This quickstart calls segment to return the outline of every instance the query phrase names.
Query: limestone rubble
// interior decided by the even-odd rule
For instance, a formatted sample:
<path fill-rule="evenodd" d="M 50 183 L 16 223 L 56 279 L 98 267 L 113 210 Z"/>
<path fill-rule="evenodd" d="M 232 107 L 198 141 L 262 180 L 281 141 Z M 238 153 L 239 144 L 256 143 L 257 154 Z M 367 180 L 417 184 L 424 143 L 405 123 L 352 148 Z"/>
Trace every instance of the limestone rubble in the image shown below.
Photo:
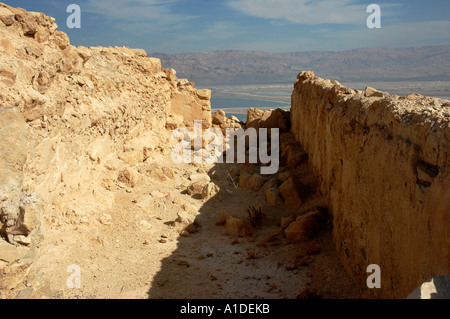
<path fill-rule="evenodd" d="M 29 12 L 0 3 L 0 186 L 0 230 L 2 234 L 0 250 L 0 263 L 30 262 L 34 255 L 30 253 L 44 231 L 39 223 L 44 211 L 47 221 L 54 224 L 75 223 L 86 223 L 101 216 L 114 203 L 114 194 L 105 187 L 106 177 L 116 179 L 132 187 L 140 174 L 128 166 L 147 160 L 155 152 L 167 151 L 170 140 L 170 130 L 182 126 L 193 126 L 194 120 L 202 120 L 204 128 L 211 127 L 210 90 L 196 90 L 192 82 L 177 78 L 175 70 L 163 69 L 159 59 L 148 57 L 144 50 L 121 47 L 76 47 L 71 45 L 67 35 L 59 30 L 53 18 L 37 12 Z"/>

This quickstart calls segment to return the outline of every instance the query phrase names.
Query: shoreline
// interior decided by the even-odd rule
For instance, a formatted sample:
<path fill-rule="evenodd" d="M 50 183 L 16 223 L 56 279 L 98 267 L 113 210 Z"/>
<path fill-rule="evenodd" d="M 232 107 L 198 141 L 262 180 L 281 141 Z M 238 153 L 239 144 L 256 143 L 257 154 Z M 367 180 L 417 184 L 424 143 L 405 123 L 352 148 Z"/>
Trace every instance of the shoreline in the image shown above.
<path fill-rule="evenodd" d="M 387 93 L 402 96 L 406 96 L 409 94 L 414 93 L 429 97 L 444 99 L 450 99 L 450 81 L 361 81 L 340 81 L 341 84 L 352 89 L 363 90 L 368 86 Z M 212 91 L 212 98 L 237 98 L 253 100 L 258 100 L 273 101 L 291 103 L 292 85 L 284 84 L 272 84 L 250 85 L 232 85 L 208 86 Z"/>
<path fill-rule="evenodd" d="M 249 108 L 212 108 L 211 111 L 213 113 L 219 110 L 221 110 L 228 114 L 228 113 L 241 114 L 247 114 L 248 109 L 252 107 L 247 107 Z M 263 107 L 257 109 L 266 110 L 277 109 L 290 110 L 290 106 L 288 107 L 280 107 L 276 108 L 270 107 Z"/>
<path fill-rule="evenodd" d="M 252 100 L 270 101 L 291 103 L 291 96 L 273 96 L 261 95 L 246 93 L 232 93 L 228 94 L 224 93 L 213 94 L 213 98 L 236 98 Z"/>

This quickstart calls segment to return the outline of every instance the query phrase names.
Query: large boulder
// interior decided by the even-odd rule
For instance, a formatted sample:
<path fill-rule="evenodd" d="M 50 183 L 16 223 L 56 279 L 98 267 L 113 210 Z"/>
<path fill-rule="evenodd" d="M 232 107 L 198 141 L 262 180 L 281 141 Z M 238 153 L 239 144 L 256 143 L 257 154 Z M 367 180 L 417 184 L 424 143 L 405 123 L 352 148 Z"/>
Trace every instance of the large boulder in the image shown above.
<path fill-rule="evenodd" d="M 246 124 L 247 128 L 253 128 L 257 129 L 262 128 L 269 128 L 267 129 L 275 128 L 279 128 L 281 132 L 285 132 L 289 130 L 290 126 L 290 122 L 289 118 L 290 116 L 289 112 L 281 109 L 268 110 L 264 110 L 253 108 L 249 108 L 247 112 L 247 122 Z"/>
<path fill-rule="evenodd" d="M 280 195 L 278 188 L 274 187 L 273 187 L 265 190 L 264 192 L 266 199 L 267 203 L 272 206 L 277 206 L 283 204 L 283 201 Z"/>
<path fill-rule="evenodd" d="M 262 118 L 264 114 L 264 111 L 256 108 L 248 108 L 247 113 L 247 120 L 246 124 L 247 128 L 256 128 L 256 129 L 260 128 L 261 117 Z"/>
<path fill-rule="evenodd" d="M 299 181 L 293 176 L 288 179 L 280 186 L 279 191 L 286 204 L 293 205 L 301 205 L 305 196 L 307 192 L 307 187 L 303 183 Z"/>
<path fill-rule="evenodd" d="M 288 241 L 306 241 L 312 239 L 317 233 L 320 229 L 324 217 L 322 213 L 319 209 L 315 209 L 307 213 L 296 218 L 285 230 L 285 236 Z"/>
<path fill-rule="evenodd" d="M 212 124 L 219 125 L 221 125 L 225 123 L 227 119 L 226 117 L 226 113 L 222 110 L 217 110 L 212 116 Z"/>

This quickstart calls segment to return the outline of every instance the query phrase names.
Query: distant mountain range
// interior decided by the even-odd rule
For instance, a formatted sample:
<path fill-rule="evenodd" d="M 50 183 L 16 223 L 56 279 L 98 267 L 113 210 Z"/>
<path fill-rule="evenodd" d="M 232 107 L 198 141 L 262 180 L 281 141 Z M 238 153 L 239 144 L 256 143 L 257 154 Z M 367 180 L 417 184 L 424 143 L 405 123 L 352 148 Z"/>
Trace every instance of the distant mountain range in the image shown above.
<path fill-rule="evenodd" d="M 231 50 L 196 53 L 167 54 L 155 53 L 149 55 L 160 58 L 164 68 L 173 68 L 177 70 L 177 77 L 186 78 L 201 85 L 293 83 L 298 73 L 303 70 L 313 70 L 319 77 L 334 79 L 342 81 L 427 81 L 431 80 L 450 81 L 450 44 L 440 46 L 432 46 L 401 48 L 387 48 L 357 49 L 339 52 L 309 52 L 271 53 L 256 51 L 243 51 Z"/>

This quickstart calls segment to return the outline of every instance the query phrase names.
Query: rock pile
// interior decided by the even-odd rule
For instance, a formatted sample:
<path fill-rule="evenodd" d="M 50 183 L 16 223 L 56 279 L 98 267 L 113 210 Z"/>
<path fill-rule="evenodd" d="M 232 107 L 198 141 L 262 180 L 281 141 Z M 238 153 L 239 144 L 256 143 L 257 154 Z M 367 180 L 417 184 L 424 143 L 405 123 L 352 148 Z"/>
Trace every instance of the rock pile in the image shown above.
<path fill-rule="evenodd" d="M 279 128 L 281 133 L 290 131 L 290 112 L 281 109 L 269 110 L 264 110 L 253 108 L 249 108 L 247 112 L 247 117 L 246 128 L 253 128 L 257 129 L 262 128 Z"/>
<path fill-rule="evenodd" d="M 221 110 L 217 110 L 212 116 L 212 121 L 213 127 L 220 128 L 225 135 L 225 130 L 228 128 L 238 129 L 242 127 L 242 123 L 235 116 L 231 116 L 227 119 L 225 111 Z"/>

